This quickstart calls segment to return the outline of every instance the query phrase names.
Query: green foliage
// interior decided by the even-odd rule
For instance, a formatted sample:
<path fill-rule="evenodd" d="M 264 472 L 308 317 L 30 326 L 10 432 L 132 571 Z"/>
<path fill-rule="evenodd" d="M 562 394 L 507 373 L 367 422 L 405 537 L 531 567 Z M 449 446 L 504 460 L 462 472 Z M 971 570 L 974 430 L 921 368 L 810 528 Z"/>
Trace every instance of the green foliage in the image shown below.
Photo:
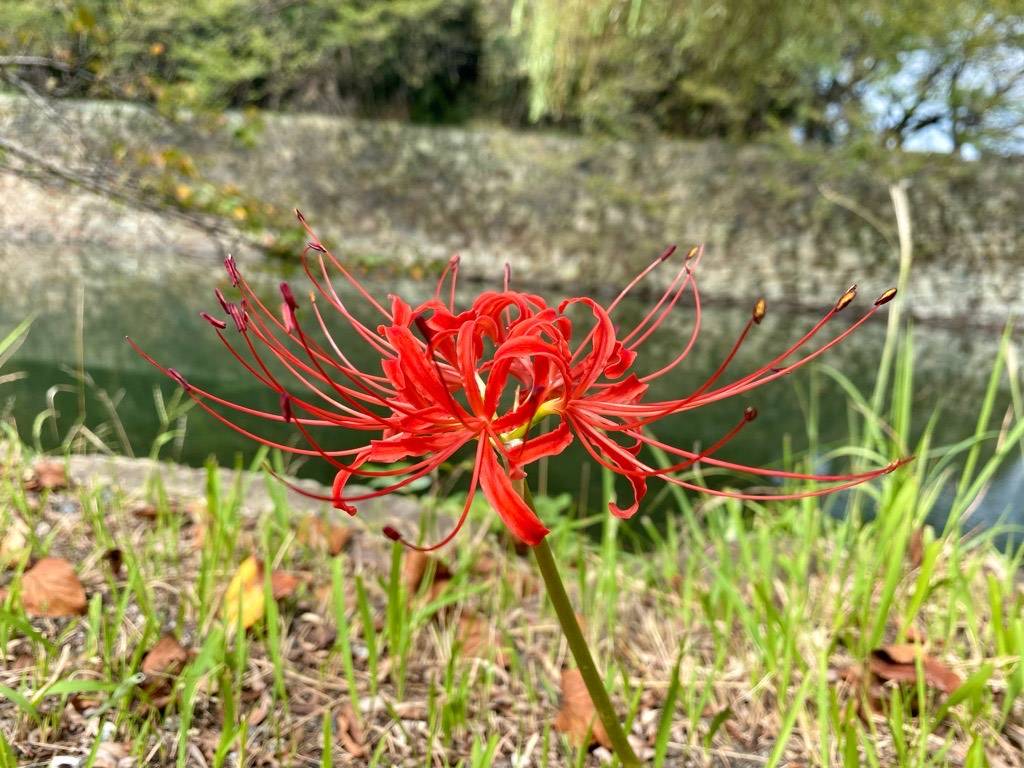
<path fill-rule="evenodd" d="M 781 3 L 764 0 L 597 0 L 519 0 L 516 5 L 522 21 L 520 38 L 531 88 L 530 117 L 576 122 L 601 131 L 617 132 L 640 125 L 692 136 L 758 137 L 784 128 L 802 139 L 832 145 L 902 147 L 923 129 L 941 128 L 952 147 L 998 145 L 1021 129 L 1024 61 L 1020 54 L 1024 17 L 1018 1 L 946 0 L 937 4 L 923 0 Z"/>
<path fill-rule="evenodd" d="M 298 3 L 243 0 L 189 0 L 177 4 L 154 0 L 92 0 L 44 5 L 28 0 L 17 0 L 0 5 L 0 54 L 31 54 L 49 59 L 45 66 L 31 65 L 24 74 L 57 95 L 142 98 L 166 107 L 216 108 L 249 106 L 337 109 L 352 105 L 359 111 L 435 121 L 449 119 L 458 107 L 460 82 L 473 79 L 477 39 L 469 0 L 353 0 L 343 3 L 319 0 Z"/>
<path fill-rule="evenodd" d="M 516 124 L 538 122 L 614 135 L 656 130 L 689 137 L 770 138 L 847 148 L 859 160 L 920 143 L 924 131 L 953 150 L 1020 150 L 1024 125 L 1024 13 L 1019 0 L 917 0 L 785 3 L 763 0 L 372 0 L 284 2 L 280 0 L 68 0 L 48 3 L 8 0 L 0 6 L 0 56 L 22 57 L 0 69 L 53 94 L 141 99 L 171 110 L 255 107 L 341 112 L 438 123 L 482 116 Z"/>

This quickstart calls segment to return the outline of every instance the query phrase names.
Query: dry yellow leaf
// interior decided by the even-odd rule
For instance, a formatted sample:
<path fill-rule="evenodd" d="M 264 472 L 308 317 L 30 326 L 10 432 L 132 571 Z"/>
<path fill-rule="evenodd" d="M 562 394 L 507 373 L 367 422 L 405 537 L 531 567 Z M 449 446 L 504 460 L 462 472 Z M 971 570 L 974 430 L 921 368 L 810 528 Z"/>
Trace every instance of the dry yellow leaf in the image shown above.
<path fill-rule="evenodd" d="M 225 592 L 222 614 L 230 632 L 240 624 L 246 629 L 252 626 L 262 618 L 265 612 L 262 563 L 251 555 L 240 564 Z"/>
<path fill-rule="evenodd" d="M 262 561 L 250 555 L 240 564 L 225 592 L 222 610 L 222 616 L 231 632 L 236 628 L 240 622 L 243 628 L 247 629 L 263 618 L 265 611 L 264 582 L 264 566 Z M 272 599 L 279 600 L 293 593 L 300 581 L 297 576 L 276 571 L 271 574 Z"/>

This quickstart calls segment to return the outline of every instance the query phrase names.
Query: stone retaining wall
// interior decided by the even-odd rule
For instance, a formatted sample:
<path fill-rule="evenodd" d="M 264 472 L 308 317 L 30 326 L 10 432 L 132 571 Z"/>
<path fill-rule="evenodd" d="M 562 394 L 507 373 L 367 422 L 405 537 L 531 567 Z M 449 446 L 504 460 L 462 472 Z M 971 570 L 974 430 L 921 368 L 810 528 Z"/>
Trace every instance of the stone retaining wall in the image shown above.
<path fill-rule="evenodd" d="M 701 286 L 709 296 L 747 301 L 756 295 L 816 306 L 827 304 L 854 280 L 873 296 L 894 282 L 898 269 L 894 250 L 877 228 L 894 229 L 886 183 L 865 173 L 837 180 L 818 168 L 788 160 L 772 148 L 662 140 L 639 144 L 489 128 L 435 129 L 307 115 L 266 117 L 255 146 L 179 133 L 135 108 L 106 104 L 57 103 L 63 120 L 88 139 L 89 151 L 101 154 L 118 142 L 165 141 L 183 144 L 207 173 L 282 206 L 301 207 L 321 234 L 339 244 L 339 252 L 407 264 L 442 259 L 459 250 L 469 273 L 497 280 L 507 260 L 522 279 L 614 287 L 653 258 L 668 243 L 705 243 L 708 252 L 701 270 Z M 915 247 L 915 267 L 908 294 L 912 312 L 922 317 L 998 324 L 1010 312 L 1024 310 L 1024 162 L 1020 158 L 964 164 L 937 157 L 909 180 Z M 137 224 L 150 217 L 93 199 L 87 219 L 73 216 L 80 194 L 46 187 L 45 216 L 7 183 L 0 205 L 0 231 L 6 238 L 44 237 L 71 242 L 111 240 L 111 248 L 141 248 L 152 252 L 219 251 L 199 243 L 176 223 L 167 228 Z M 23 100 L 0 100 L 0 131 L 52 156 L 70 153 L 60 123 Z M 825 187 L 853 203 L 856 213 L 829 200 Z"/>

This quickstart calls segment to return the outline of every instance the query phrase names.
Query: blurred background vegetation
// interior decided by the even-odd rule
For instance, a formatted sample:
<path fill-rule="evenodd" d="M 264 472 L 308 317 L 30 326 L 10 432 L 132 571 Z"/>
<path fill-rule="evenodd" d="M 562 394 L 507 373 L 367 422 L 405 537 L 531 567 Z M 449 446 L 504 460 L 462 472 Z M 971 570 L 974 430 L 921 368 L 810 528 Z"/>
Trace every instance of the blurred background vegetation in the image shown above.
<path fill-rule="evenodd" d="M 656 132 L 680 137 L 778 141 L 789 146 L 831 146 L 865 160 L 891 159 L 894 149 L 920 149 L 963 154 L 1018 153 L 1024 144 L 1024 4 L 1019 0 L 865 0 L 780 3 L 769 0 L 194 0 L 170 3 L 159 0 L 5 0 L 0 5 L 0 69 L 8 79 L 52 96 L 127 99 L 149 103 L 168 114 L 253 108 L 382 117 L 426 123 L 495 122 L 516 127 L 537 125 L 569 131 L 634 137 Z"/>

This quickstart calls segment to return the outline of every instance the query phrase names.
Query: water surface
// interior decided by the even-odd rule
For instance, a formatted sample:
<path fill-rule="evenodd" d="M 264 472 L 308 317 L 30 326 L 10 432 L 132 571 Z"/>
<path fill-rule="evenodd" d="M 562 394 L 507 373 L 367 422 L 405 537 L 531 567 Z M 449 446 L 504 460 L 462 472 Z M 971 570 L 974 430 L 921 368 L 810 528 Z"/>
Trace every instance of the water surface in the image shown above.
<path fill-rule="evenodd" d="M 34 250 L 4 248 L 0 256 L 6 282 L 0 307 L 0 331 L 4 332 L 29 313 L 37 316 L 28 340 L 3 371 L 25 371 L 25 378 L 2 385 L 0 396 L 25 440 L 39 439 L 45 448 L 54 447 L 83 413 L 85 422 L 111 450 L 146 455 L 161 428 L 154 396 L 156 388 L 168 399 L 176 387 L 134 354 L 122 339 L 128 333 L 159 360 L 180 370 L 189 380 L 226 398 L 276 411 L 277 397 L 263 388 L 227 354 L 211 328 L 197 314 L 204 309 L 220 315 L 213 288 L 230 289 L 220 266 L 179 257 L 172 262 L 152 260 L 144 253 L 117 254 L 87 248 L 74 253 L 42 246 Z M 718 455 L 722 458 L 763 466 L 781 466 L 787 450 L 799 454 L 816 444 L 818 471 L 847 471 L 848 459 L 828 459 L 830 450 L 842 446 L 858 416 L 844 393 L 822 367 L 814 364 L 798 373 L 737 398 L 663 421 L 655 430 L 662 439 L 690 449 L 711 443 L 735 424 L 747 405 L 757 408 L 760 417 Z M 942 408 L 935 443 L 952 443 L 972 433 L 999 333 L 917 326 L 914 336 L 916 366 L 912 434 L 904 437 L 910 447 L 936 408 Z M 699 386 L 725 356 L 749 315 L 752 296 L 739 303 L 705 307 L 702 335 L 687 361 L 653 387 L 651 397 L 680 396 Z M 211 454 L 226 465 L 253 454 L 253 444 L 195 408 L 188 414 L 185 439 L 165 445 L 160 456 L 199 465 Z M 814 324 L 816 315 L 771 308 L 764 323 L 755 329 L 729 369 L 737 377 L 771 359 Z M 874 384 L 886 323 L 881 315 L 822 359 L 867 393 Z M 584 508 L 597 508 L 597 476 L 583 450 L 577 444 L 549 464 L 544 476 L 548 493 L 569 492 Z M 692 304 L 681 305 L 645 346 L 638 366 L 653 371 L 674 357 L 688 338 L 693 322 Z M 975 513 L 978 521 L 991 521 L 1004 514 L 1024 488 L 1024 467 L 1019 460 L 1004 469 Z M 292 281 L 299 296 L 306 292 L 304 277 L 286 264 L 269 264 L 246 272 L 277 305 L 276 284 L 283 276 Z M 377 277 L 366 284 L 380 299 L 395 291 L 413 302 L 430 294 L 433 284 Z M 339 322 L 331 329 L 356 363 L 368 371 L 377 362 L 372 352 Z M 647 298 L 624 302 L 615 321 L 629 329 L 650 305 Z M 299 474 L 330 482 L 332 470 L 316 459 L 296 467 Z M 358 436 L 335 429 L 323 439 L 332 448 L 355 446 Z M 296 438 L 286 426 L 265 432 L 279 440 Z M 853 307 L 835 320 L 838 331 L 856 316 Z M 656 498 L 660 483 L 653 480 L 649 499 Z M 84 385 L 77 377 L 80 370 L 88 375 Z M 37 416 L 52 407 L 51 419 Z M 341 295 L 352 293 L 339 283 Z M 824 297 L 822 312 L 833 297 Z"/>

